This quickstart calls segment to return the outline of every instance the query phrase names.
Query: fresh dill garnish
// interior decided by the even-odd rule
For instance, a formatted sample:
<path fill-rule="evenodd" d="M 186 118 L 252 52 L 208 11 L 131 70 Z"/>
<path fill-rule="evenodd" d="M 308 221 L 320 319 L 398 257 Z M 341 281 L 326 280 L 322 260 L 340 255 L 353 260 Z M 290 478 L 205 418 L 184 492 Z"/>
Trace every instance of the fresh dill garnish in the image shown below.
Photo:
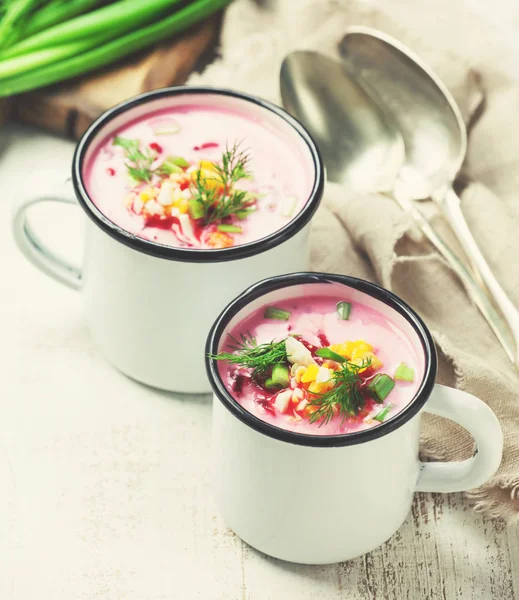
<path fill-rule="evenodd" d="M 320 426 L 329 422 L 336 414 L 336 406 L 339 408 L 339 414 L 343 416 L 343 421 L 350 416 L 355 416 L 363 409 L 365 402 L 364 398 L 359 387 L 361 379 L 359 375 L 360 371 L 369 367 L 371 363 L 371 359 L 366 359 L 359 365 L 348 361 L 341 363 L 340 368 L 332 373 L 333 386 L 329 391 L 320 394 L 314 393 L 314 398 L 307 405 L 317 407 L 316 411 L 311 413 L 309 417 L 310 424 L 321 421 Z"/>
<path fill-rule="evenodd" d="M 245 151 L 241 150 L 239 144 L 235 144 L 231 149 L 227 147 L 222 156 L 221 164 L 215 163 L 212 169 L 214 175 L 208 176 L 207 171 L 198 170 L 192 189 L 194 202 L 199 206 L 202 211 L 205 225 L 225 218 L 237 214 L 242 218 L 246 216 L 255 198 L 249 191 L 235 189 L 235 184 L 242 179 L 250 178 L 248 167 L 250 157 Z"/>
<path fill-rule="evenodd" d="M 137 181 L 149 182 L 154 172 L 150 167 L 156 158 L 156 154 L 149 150 L 141 151 L 139 148 L 139 140 L 135 139 L 124 138 L 119 136 L 114 136 L 113 145 L 122 147 L 125 150 L 126 166 L 131 177 Z"/>
<path fill-rule="evenodd" d="M 222 156 L 220 163 L 214 163 L 211 169 L 198 169 L 195 179 L 191 186 L 192 197 L 190 201 L 190 213 L 193 219 L 203 218 L 204 226 L 234 215 L 242 220 L 255 210 L 253 205 L 256 199 L 255 195 L 245 190 L 236 189 L 235 185 L 241 180 L 251 177 L 248 167 L 251 158 L 245 151 L 240 149 L 240 144 L 236 144 L 229 149 L 228 146 Z M 182 170 L 171 157 L 155 168 L 151 168 L 158 155 L 150 149 L 141 150 L 139 140 L 115 136 L 113 140 L 113 145 L 123 148 L 125 156 L 125 164 L 131 177 L 138 182 L 150 182 L 153 175 L 163 176 Z"/>
<path fill-rule="evenodd" d="M 256 339 L 249 334 L 248 336 L 241 335 L 241 341 L 231 336 L 232 345 L 228 345 L 234 352 L 221 352 L 215 355 L 209 355 L 210 358 L 217 360 L 224 360 L 228 362 L 244 368 L 252 369 L 251 376 L 257 382 L 261 383 L 269 376 L 274 365 L 288 361 L 286 351 L 285 340 L 257 345 Z"/>

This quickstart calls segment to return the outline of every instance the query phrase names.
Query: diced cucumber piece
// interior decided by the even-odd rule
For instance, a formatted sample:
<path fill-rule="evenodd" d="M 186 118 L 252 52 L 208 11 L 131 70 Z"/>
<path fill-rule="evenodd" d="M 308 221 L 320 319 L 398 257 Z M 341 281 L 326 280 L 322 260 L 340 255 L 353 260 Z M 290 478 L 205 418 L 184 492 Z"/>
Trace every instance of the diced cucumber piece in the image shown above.
<path fill-rule="evenodd" d="M 190 164 L 187 160 L 182 157 L 170 157 L 169 160 L 174 164 L 179 167 L 183 168 L 187 168 L 191 165 Z"/>
<path fill-rule="evenodd" d="M 169 175 L 173 173 L 182 173 L 182 168 L 174 163 L 171 157 L 167 157 L 162 164 L 158 167 L 158 171 L 162 174 Z"/>
<path fill-rule="evenodd" d="M 247 218 L 250 214 L 256 211 L 256 207 L 250 207 L 236 212 L 235 215 L 239 220 L 243 220 Z"/>
<path fill-rule="evenodd" d="M 338 302 L 336 306 L 338 314 L 341 320 L 349 320 L 349 318 L 351 310 L 351 304 L 347 302 Z"/>
<path fill-rule="evenodd" d="M 320 348 L 314 353 L 319 357 L 332 360 L 341 363 L 345 362 L 346 358 L 338 354 L 330 349 L 331 348 Z"/>
<path fill-rule="evenodd" d="M 413 382 L 415 373 L 414 369 L 408 366 L 404 363 L 401 363 L 397 368 L 394 375 L 394 380 Z"/>
<path fill-rule="evenodd" d="M 371 381 L 368 385 L 368 389 L 370 392 L 374 400 L 378 403 L 382 403 L 389 394 L 393 389 L 395 385 L 394 381 L 389 375 L 385 374 L 377 374 Z"/>
<path fill-rule="evenodd" d="M 290 382 L 289 375 L 289 370 L 287 366 L 283 364 L 277 364 L 273 366 L 272 372 L 271 379 L 274 384 L 279 386 L 282 388 L 287 388 Z"/>
<path fill-rule="evenodd" d="M 236 233 L 240 233 L 242 232 L 242 228 L 238 226 L 230 224 L 221 224 L 217 226 L 218 230 L 223 232 Z"/>
<path fill-rule="evenodd" d="M 372 418 L 380 422 L 383 422 L 390 411 L 392 407 L 392 403 L 388 403 L 377 415 Z"/>
<path fill-rule="evenodd" d="M 280 214 L 284 217 L 290 218 L 294 216 L 298 204 L 298 200 L 296 196 L 291 196 L 284 199 L 283 206 Z"/>
<path fill-rule="evenodd" d="M 170 135 L 178 133 L 181 129 L 179 125 L 172 121 L 171 123 L 160 126 L 153 128 L 153 132 L 157 135 Z"/>
<path fill-rule="evenodd" d="M 200 201 L 195 199 L 190 199 L 188 205 L 189 213 L 192 219 L 196 220 L 205 216 L 205 209 L 204 205 Z"/>
<path fill-rule="evenodd" d="M 279 320 L 288 320 L 291 315 L 290 311 L 272 306 L 266 308 L 264 315 L 264 318 Z"/>

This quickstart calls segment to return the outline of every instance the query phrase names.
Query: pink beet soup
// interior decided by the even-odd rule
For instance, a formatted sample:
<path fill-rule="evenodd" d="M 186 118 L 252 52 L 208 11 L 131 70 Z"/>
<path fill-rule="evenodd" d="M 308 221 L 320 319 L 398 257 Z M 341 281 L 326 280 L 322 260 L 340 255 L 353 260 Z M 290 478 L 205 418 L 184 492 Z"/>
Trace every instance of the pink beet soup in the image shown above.
<path fill-rule="evenodd" d="M 246 244 L 265 237 L 287 225 L 301 210 L 309 198 L 315 178 L 315 172 L 309 149 L 299 134 L 278 115 L 260 106 L 242 99 L 211 94 L 197 95 L 185 93 L 150 103 L 116 119 L 109 132 L 104 132 L 87 156 L 84 179 L 89 196 L 107 218 L 130 233 L 169 246 L 198 249 L 217 249 Z"/>
<path fill-rule="evenodd" d="M 256 301 L 245 316 L 243 312 L 232 321 L 221 340 L 218 356 L 220 376 L 233 397 L 252 414 L 278 427 L 306 434 L 323 435 L 347 434 L 378 426 L 394 417 L 412 401 L 422 381 L 425 367 L 423 349 L 416 333 L 405 319 L 385 304 L 359 291 L 335 284 L 295 286 L 275 293 L 271 301 Z"/>

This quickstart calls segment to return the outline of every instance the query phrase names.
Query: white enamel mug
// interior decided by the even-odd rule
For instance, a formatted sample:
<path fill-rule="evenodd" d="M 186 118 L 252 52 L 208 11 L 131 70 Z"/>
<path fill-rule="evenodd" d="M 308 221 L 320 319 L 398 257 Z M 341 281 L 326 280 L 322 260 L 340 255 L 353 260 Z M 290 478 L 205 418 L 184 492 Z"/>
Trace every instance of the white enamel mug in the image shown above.
<path fill-rule="evenodd" d="M 337 295 L 337 287 L 348 287 L 348 298 L 372 307 L 391 318 L 423 357 L 423 379 L 413 401 L 395 416 L 369 429 L 349 434 L 328 436 L 303 434 L 279 428 L 252 415 L 234 399 L 221 379 L 216 361 L 208 358 L 206 364 L 214 393 L 213 426 L 213 452 L 215 456 L 215 486 L 219 508 L 228 526 L 247 543 L 266 554 L 288 561 L 311 564 L 334 563 L 354 558 L 376 548 L 396 532 L 408 515 L 415 491 L 453 492 L 477 488 L 492 476 L 500 464 L 502 453 L 502 433 L 496 417 L 487 405 L 468 393 L 436 384 L 437 356 L 430 332 L 417 314 L 394 294 L 369 282 L 346 276 L 310 273 L 297 273 L 265 280 L 249 288 L 226 308 L 212 327 L 205 351 L 213 355 L 225 348 L 227 333 L 253 311 L 266 304 L 272 305 L 292 297 Z M 460 462 L 420 462 L 418 457 L 421 414 L 423 410 L 455 421 L 471 433 L 478 445 L 474 457 Z"/>
<path fill-rule="evenodd" d="M 166 390 L 191 393 L 210 392 L 210 386 L 205 374 L 203 350 L 209 328 L 225 305 L 248 285 L 266 277 L 308 268 L 309 256 L 309 222 L 321 200 L 324 179 L 322 163 L 316 146 L 304 128 L 283 110 L 268 102 L 232 91 L 209 88 L 177 87 L 150 92 L 118 105 L 105 113 L 89 128 L 78 143 L 72 165 L 72 188 L 67 198 L 49 194 L 19 202 L 15 207 L 13 221 L 14 236 L 19 248 L 32 263 L 59 282 L 82 292 L 87 322 L 94 341 L 100 353 L 114 366 L 127 375 L 143 383 Z M 217 106 L 247 114 L 254 119 L 259 119 L 294 143 L 294 148 L 307 160 L 314 177 L 311 193 L 301 212 L 281 229 L 262 239 L 239 246 L 221 249 L 197 249 L 173 247 L 137 237 L 120 228 L 101 213 L 87 193 L 84 183 L 84 169 L 99 143 L 130 121 L 180 103 Z M 27 218 L 27 209 L 41 202 L 77 203 L 87 214 L 83 267 L 78 267 L 55 255 L 35 234 Z"/>

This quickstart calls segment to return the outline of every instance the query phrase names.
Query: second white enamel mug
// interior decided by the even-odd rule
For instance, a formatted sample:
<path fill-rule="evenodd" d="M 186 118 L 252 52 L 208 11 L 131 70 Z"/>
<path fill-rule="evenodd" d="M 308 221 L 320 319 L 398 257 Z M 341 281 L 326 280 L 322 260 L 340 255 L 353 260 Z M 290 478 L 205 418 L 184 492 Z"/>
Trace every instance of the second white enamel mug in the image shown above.
<path fill-rule="evenodd" d="M 73 289 L 81 290 L 89 329 L 99 352 L 113 365 L 127 375 L 143 383 L 166 390 L 193 393 L 211 391 L 205 372 L 203 351 L 208 330 L 223 307 L 245 287 L 265 277 L 309 268 L 309 223 L 321 200 L 324 182 L 323 167 L 317 148 L 305 129 L 282 109 L 266 101 L 232 91 L 210 88 L 176 87 L 150 92 L 123 103 L 104 113 L 86 132 L 77 146 L 72 165 L 72 188 L 68 196 L 60 197 L 49 194 L 20 202 L 14 207 L 13 232 L 19 248 L 30 261 L 51 277 Z M 266 237 L 244 245 L 221 249 L 193 249 L 168 246 L 132 235 L 108 219 L 97 207 L 88 194 L 84 182 L 84 168 L 99 142 L 130 121 L 173 106 L 179 103 L 217 106 L 239 111 L 261 120 L 293 141 L 295 148 L 305 156 L 314 174 L 311 192 L 301 212 L 281 229 Z M 30 207 L 41 202 L 77 203 L 86 213 L 86 240 L 82 267 L 76 266 L 57 256 L 36 236 L 29 223 L 27 212 Z"/>
<path fill-rule="evenodd" d="M 230 304 L 216 321 L 209 335 L 206 350 L 208 355 L 215 355 L 227 346 L 227 333 L 259 307 L 276 304 L 290 298 L 336 296 L 338 288 L 347 288 L 347 297 L 368 306 L 389 317 L 422 354 L 424 374 L 416 395 L 401 412 L 373 428 L 342 435 L 311 435 L 280 428 L 253 415 L 239 404 L 224 384 L 215 360 L 207 358 L 207 369 L 214 391 L 213 426 L 213 454 L 215 462 L 215 485 L 218 505 L 225 521 L 244 541 L 261 551 L 274 557 L 298 563 L 334 563 L 354 558 L 376 548 L 396 532 L 408 515 L 415 491 L 449 492 L 466 490 L 480 486 L 494 474 L 500 463 L 502 451 L 502 433 L 495 414 L 479 399 L 462 391 L 435 384 L 437 357 L 431 334 L 419 316 L 397 296 L 376 285 L 356 278 L 320 273 L 297 273 L 269 279 L 252 286 Z M 420 462 L 418 457 L 421 415 L 424 410 L 457 422 L 474 436 L 477 446 L 474 457 L 460 462 Z"/>

